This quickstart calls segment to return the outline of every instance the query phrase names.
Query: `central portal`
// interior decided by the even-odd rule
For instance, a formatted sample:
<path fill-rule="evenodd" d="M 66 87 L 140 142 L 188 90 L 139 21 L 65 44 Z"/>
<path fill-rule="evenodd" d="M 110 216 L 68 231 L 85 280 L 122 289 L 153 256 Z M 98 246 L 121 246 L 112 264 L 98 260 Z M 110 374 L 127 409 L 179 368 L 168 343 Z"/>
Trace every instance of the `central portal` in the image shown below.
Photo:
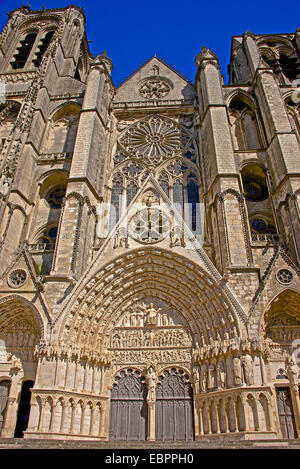
<path fill-rule="evenodd" d="M 110 440 L 194 440 L 193 404 L 193 392 L 190 380 L 193 342 L 193 338 L 189 323 L 181 312 L 175 309 L 173 305 L 153 296 L 149 296 L 142 301 L 123 309 L 108 338 L 108 348 L 112 357 L 114 376 L 111 393 L 110 426 Z"/>

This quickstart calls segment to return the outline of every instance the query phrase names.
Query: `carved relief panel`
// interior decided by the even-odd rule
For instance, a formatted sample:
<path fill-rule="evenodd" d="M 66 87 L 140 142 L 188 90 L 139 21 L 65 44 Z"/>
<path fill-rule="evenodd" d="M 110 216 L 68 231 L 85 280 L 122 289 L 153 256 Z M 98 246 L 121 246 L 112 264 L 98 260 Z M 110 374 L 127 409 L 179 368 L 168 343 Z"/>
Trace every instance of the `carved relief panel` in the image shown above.
<path fill-rule="evenodd" d="M 191 360 L 192 337 L 189 327 L 182 317 L 168 305 L 154 298 L 149 298 L 143 302 L 137 304 L 132 307 L 123 315 L 111 334 L 109 348 L 112 354 L 113 361 L 117 364 L 145 364 L 150 362 L 159 363 L 180 363 L 184 362 L 189 364 Z"/>

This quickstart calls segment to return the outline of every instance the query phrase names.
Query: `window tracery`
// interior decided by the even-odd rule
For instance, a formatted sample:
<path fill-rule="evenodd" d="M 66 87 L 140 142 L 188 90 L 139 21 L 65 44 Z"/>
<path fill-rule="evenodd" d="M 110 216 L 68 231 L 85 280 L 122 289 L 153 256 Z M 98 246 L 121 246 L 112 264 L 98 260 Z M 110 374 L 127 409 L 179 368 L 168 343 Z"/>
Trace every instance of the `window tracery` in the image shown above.
<path fill-rule="evenodd" d="M 262 141 L 255 112 L 249 105 L 240 98 L 236 98 L 231 101 L 229 109 L 229 116 L 232 129 L 232 135 L 235 149 L 244 151 L 247 150 L 254 150 L 262 148 Z"/>
<path fill-rule="evenodd" d="M 33 63 L 35 67 L 39 67 L 40 63 L 41 63 L 43 56 L 47 49 L 53 37 L 55 31 L 53 29 L 52 31 L 48 31 L 42 39 L 41 39 L 37 49 L 37 51 L 35 55 L 35 60 L 34 58 Z"/>
<path fill-rule="evenodd" d="M 65 187 L 57 187 L 53 188 L 47 193 L 45 198 L 51 208 L 53 208 L 57 209 L 61 208 L 64 197 L 65 197 L 66 189 Z"/>
<path fill-rule="evenodd" d="M 15 69 L 20 69 L 24 68 L 31 51 L 34 44 L 37 36 L 37 32 L 32 32 L 28 34 L 27 34 L 24 39 L 20 41 L 20 45 L 17 48 L 17 52 L 14 56 L 13 55 L 14 59 L 11 63 L 12 68 Z"/>
<path fill-rule="evenodd" d="M 270 40 L 266 42 L 261 42 L 259 46 L 261 53 L 263 59 L 267 65 L 271 68 L 278 79 L 280 84 L 284 85 L 291 82 L 300 76 L 300 63 L 298 58 L 294 51 L 292 45 L 288 42 L 279 42 L 275 40 Z"/>
<path fill-rule="evenodd" d="M 149 79 L 145 82 L 139 87 L 139 93 L 144 97 L 148 99 L 161 99 L 165 97 L 169 93 L 171 89 L 170 85 L 163 80 L 158 78 L 151 78 L 153 79 Z"/>
<path fill-rule="evenodd" d="M 124 131 L 119 140 L 120 147 L 129 155 L 138 159 L 142 159 L 145 164 L 159 164 L 167 159 L 184 153 L 189 150 L 192 143 L 193 137 L 183 126 L 179 126 L 175 121 L 157 116 L 151 116 L 137 122 Z"/>
<path fill-rule="evenodd" d="M 300 145 L 300 117 L 299 119 L 300 113 L 300 103 L 293 100 L 292 97 L 288 97 L 285 101 L 291 126 L 297 137 L 299 143 Z"/>
<path fill-rule="evenodd" d="M 113 169 L 109 185 L 111 189 L 111 203 L 114 207 L 110 216 L 109 228 L 113 228 L 113 221 L 117 222 L 121 215 L 122 207 L 128 206 L 149 174 L 153 174 L 172 204 L 177 203 L 181 204 L 182 215 L 184 215 L 184 204 L 191 203 L 190 222 L 192 219 L 192 229 L 196 230 L 196 219 L 199 214 L 196 207 L 200 200 L 199 194 L 200 176 L 197 164 L 197 150 L 192 134 L 175 121 L 159 116 L 150 116 L 139 121 L 128 128 L 121 135 L 113 159 Z"/>

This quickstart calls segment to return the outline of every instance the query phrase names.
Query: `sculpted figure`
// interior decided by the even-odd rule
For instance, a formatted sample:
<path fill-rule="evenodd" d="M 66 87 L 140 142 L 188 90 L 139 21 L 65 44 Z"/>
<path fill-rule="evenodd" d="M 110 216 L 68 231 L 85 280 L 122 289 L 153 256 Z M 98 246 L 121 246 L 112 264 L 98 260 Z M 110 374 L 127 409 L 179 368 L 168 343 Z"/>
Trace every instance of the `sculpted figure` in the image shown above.
<path fill-rule="evenodd" d="M 149 307 L 147 309 L 147 324 L 154 325 L 156 325 L 157 321 L 157 314 L 158 310 L 154 307 L 152 303 L 151 303 Z"/>
<path fill-rule="evenodd" d="M 205 392 L 207 389 L 207 369 L 206 365 L 202 365 L 201 367 L 200 374 L 200 390 L 201 392 Z"/>
<path fill-rule="evenodd" d="M 289 380 L 291 384 L 297 384 L 297 379 L 299 372 L 299 368 L 294 362 L 291 358 L 287 360 L 286 372 Z"/>
<path fill-rule="evenodd" d="M 223 362 L 221 361 L 222 362 L 218 362 L 216 366 L 216 374 L 217 388 L 222 389 L 225 387 L 225 371 Z"/>
<path fill-rule="evenodd" d="M 198 365 L 194 365 L 193 368 L 193 374 L 194 384 L 195 394 L 199 394 L 200 390 L 200 380 L 199 369 Z"/>
<path fill-rule="evenodd" d="M 208 368 L 208 389 L 214 389 L 216 386 L 216 373 L 215 366 L 214 364 L 210 364 Z"/>
<path fill-rule="evenodd" d="M 240 358 L 236 356 L 234 357 L 233 358 L 233 366 L 234 384 L 237 386 L 243 384 L 243 380 L 242 369 L 240 359 Z"/>
<path fill-rule="evenodd" d="M 148 369 L 148 372 L 146 376 L 146 383 L 148 388 L 147 401 L 150 402 L 155 402 L 155 393 L 156 379 L 156 375 L 152 366 L 151 365 Z"/>
<path fill-rule="evenodd" d="M 247 385 L 253 385 L 254 383 L 253 368 L 252 363 L 252 359 L 250 355 L 246 354 L 247 355 L 243 355 L 242 359 L 242 363 L 244 372 L 245 380 Z"/>

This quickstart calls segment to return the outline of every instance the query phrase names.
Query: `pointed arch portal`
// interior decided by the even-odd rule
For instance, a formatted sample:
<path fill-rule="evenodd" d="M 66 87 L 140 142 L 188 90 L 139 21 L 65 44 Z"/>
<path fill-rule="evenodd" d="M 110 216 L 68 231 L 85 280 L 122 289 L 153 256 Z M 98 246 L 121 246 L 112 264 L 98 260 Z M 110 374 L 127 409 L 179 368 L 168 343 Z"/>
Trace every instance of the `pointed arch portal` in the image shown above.
<path fill-rule="evenodd" d="M 147 418 L 147 409 L 146 396 L 147 392 L 143 377 L 140 372 L 136 370 L 129 369 L 127 370 L 122 370 L 115 378 L 111 393 L 110 428 L 110 440 L 146 440 Z"/>
<path fill-rule="evenodd" d="M 189 381 L 189 376 L 185 374 L 183 370 L 177 370 L 173 368 L 170 370 L 165 370 L 159 378 L 156 390 L 156 440 L 172 440 L 176 441 L 185 440 L 194 440 L 193 404 L 193 392 L 191 384 Z"/>

